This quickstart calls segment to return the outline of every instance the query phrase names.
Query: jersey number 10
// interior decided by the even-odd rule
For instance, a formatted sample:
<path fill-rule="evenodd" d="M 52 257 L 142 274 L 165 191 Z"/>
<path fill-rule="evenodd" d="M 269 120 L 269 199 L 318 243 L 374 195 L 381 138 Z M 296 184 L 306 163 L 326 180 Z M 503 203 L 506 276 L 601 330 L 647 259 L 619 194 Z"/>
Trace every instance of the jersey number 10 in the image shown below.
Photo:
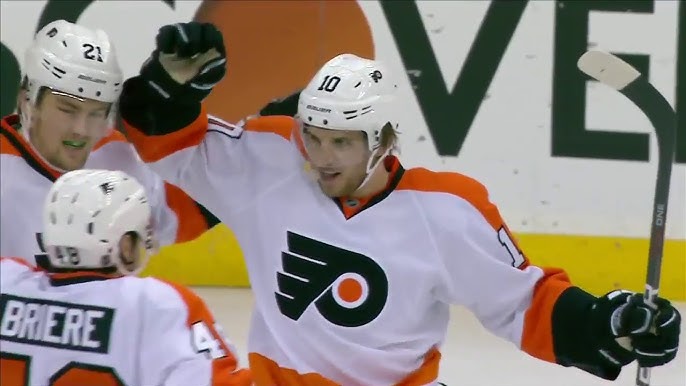
<path fill-rule="evenodd" d="M 52 375 L 49 380 L 47 386 L 54 386 L 91 385 L 106 386 L 126 386 L 123 382 L 116 374 L 112 368 L 75 362 L 70 362 Z M 31 384 L 29 378 L 31 357 L 23 355 L 12 354 L 4 352 L 0 352 L 0 385 L 5 386 L 27 386 Z"/>

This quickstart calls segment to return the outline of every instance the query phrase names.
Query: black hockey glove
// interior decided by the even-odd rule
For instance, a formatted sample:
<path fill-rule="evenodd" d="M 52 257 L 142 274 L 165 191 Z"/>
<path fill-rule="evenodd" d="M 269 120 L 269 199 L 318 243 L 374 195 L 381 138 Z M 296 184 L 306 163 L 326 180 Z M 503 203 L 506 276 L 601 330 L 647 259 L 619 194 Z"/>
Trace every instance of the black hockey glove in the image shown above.
<path fill-rule="evenodd" d="M 678 311 L 665 299 L 657 298 L 654 305 L 650 305 L 645 302 L 642 294 L 619 290 L 613 291 L 598 299 L 593 306 L 591 313 L 594 335 L 600 354 L 613 364 L 623 366 L 636 359 L 642 367 L 653 367 L 663 365 L 674 359 L 677 353 L 679 340 L 681 317 Z"/>
<path fill-rule="evenodd" d="M 198 103 L 208 96 L 212 89 L 224 76 L 226 72 L 226 53 L 221 32 L 212 24 L 206 23 L 191 22 L 166 25 L 160 28 L 156 40 L 156 48 L 149 59 L 143 64 L 140 73 L 154 96 L 160 96 L 162 100 L 183 103 Z"/>

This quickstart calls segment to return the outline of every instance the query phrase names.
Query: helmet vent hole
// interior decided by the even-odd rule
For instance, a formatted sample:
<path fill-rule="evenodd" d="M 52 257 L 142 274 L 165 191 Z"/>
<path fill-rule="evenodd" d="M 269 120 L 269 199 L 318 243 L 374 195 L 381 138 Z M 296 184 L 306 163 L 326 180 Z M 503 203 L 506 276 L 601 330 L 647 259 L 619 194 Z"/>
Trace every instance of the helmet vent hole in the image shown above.
<path fill-rule="evenodd" d="M 308 117 L 308 121 L 312 122 L 310 121 L 312 121 L 312 117 L 310 117 L 312 116 Z"/>
<path fill-rule="evenodd" d="M 130 196 L 127 196 L 124 201 L 125 202 L 129 201 L 130 200 Z"/>
<path fill-rule="evenodd" d="M 99 213 L 100 215 L 100 212 L 102 211 L 98 210 L 94 213 L 93 213 L 92 217 L 95 218 Z"/>
<path fill-rule="evenodd" d="M 54 192 L 52 197 L 51 200 L 52 203 L 56 202 L 58 197 L 58 193 L 56 192 Z"/>
<path fill-rule="evenodd" d="M 72 215 L 74 214 L 69 214 L 67 221 L 67 225 L 71 225 L 73 221 L 74 216 Z"/>
<path fill-rule="evenodd" d="M 359 87 L 359 85 L 360 87 L 362 82 L 359 82 L 353 87 L 355 88 Z"/>
<path fill-rule="evenodd" d="M 81 94 L 83 92 L 83 88 L 81 87 L 80 86 L 78 90 Z"/>
<path fill-rule="evenodd" d="M 77 192 L 72 198 L 71 202 L 72 204 L 76 202 L 78 199 L 79 195 Z"/>
<path fill-rule="evenodd" d="M 53 225 L 57 224 L 56 223 L 56 216 L 54 212 L 50 212 L 50 220 Z"/>
<path fill-rule="evenodd" d="M 92 235 L 94 232 L 94 223 L 92 222 L 90 222 L 87 227 L 87 232 Z"/>
<path fill-rule="evenodd" d="M 328 120 L 324 119 L 323 122 L 324 125 L 327 125 L 328 124 Z"/>
<path fill-rule="evenodd" d="M 99 91 L 97 91 L 96 94 L 96 96 L 99 96 L 97 97 L 101 96 L 101 92 Z"/>
<path fill-rule="evenodd" d="M 67 47 L 68 46 L 65 40 L 62 40 L 62 43 L 64 47 Z"/>

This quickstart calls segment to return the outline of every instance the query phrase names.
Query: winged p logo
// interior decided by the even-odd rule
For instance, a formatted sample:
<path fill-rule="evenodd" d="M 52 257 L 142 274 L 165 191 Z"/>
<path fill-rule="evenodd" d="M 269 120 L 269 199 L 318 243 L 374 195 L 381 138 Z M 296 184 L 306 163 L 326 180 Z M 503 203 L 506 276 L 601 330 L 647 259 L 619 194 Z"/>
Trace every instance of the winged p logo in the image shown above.
<path fill-rule="evenodd" d="M 294 320 L 298 320 L 310 305 L 314 304 L 319 313 L 328 321 L 339 326 L 358 327 L 370 323 L 379 315 L 385 306 L 388 294 L 388 281 L 384 270 L 373 260 L 365 255 L 309 238 L 289 231 L 287 235 L 288 251 L 282 252 L 282 272 L 277 272 L 278 291 L 276 295 L 277 304 L 282 314 Z"/>

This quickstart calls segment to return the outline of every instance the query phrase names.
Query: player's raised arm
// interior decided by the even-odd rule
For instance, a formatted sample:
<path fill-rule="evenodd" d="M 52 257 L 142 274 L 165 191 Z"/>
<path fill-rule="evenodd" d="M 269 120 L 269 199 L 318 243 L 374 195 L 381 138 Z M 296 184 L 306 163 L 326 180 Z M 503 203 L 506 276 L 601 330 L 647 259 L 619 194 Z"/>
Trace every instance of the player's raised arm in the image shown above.
<path fill-rule="evenodd" d="M 276 178 L 284 172 L 293 173 L 292 163 L 284 160 L 298 151 L 289 143 L 296 122 L 290 117 L 259 117 L 238 125 L 228 123 L 207 114 L 201 102 L 223 77 L 227 67 L 225 47 L 221 33 L 214 25 L 193 22 L 163 26 L 157 35 L 156 48 L 142 67 L 139 75 L 127 80 L 120 98 L 120 114 L 128 138 L 134 144 L 142 159 L 166 180 L 184 190 L 214 213 L 220 212 L 219 205 L 246 205 L 254 199 L 259 182 Z"/>
<path fill-rule="evenodd" d="M 637 359 L 640 363 L 655 366 L 669 362 L 677 352 L 680 314 L 663 298 L 654 309 L 644 305 L 640 294 L 633 294 L 627 291 L 616 291 L 598 298 L 571 284 L 565 272 L 556 268 L 542 268 L 530 264 L 502 219 L 496 206 L 489 201 L 487 190 L 479 182 L 459 174 L 447 174 L 443 185 L 453 194 L 440 197 L 430 204 L 436 217 L 436 239 L 445 274 L 444 282 L 440 294 L 443 301 L 464 305 L 473 311 L 483 325 L 493 333 L 512 342 L 528 354 L 543 360 L 567 366 L 574 366 L 606 379 L 616 379 L 623 366 Z M 647 332 L 651 325 L 659 326 L 653 335 Z"/>
<path fill-rule="evenodd" d="M 145 309 L 146 317 L 145 326 L 141 332 L 140 379 L 141 385 L 185 386 L 189 385 L 208 386 L 247 386 L 252 384 L 249 370 L 239 368 L 237 355 L 232 346 L 226 339 L 210 311 L 200 297 L 184 286 L 151 278 L 149 284 L 148 300 L 150 305 Z"/>

